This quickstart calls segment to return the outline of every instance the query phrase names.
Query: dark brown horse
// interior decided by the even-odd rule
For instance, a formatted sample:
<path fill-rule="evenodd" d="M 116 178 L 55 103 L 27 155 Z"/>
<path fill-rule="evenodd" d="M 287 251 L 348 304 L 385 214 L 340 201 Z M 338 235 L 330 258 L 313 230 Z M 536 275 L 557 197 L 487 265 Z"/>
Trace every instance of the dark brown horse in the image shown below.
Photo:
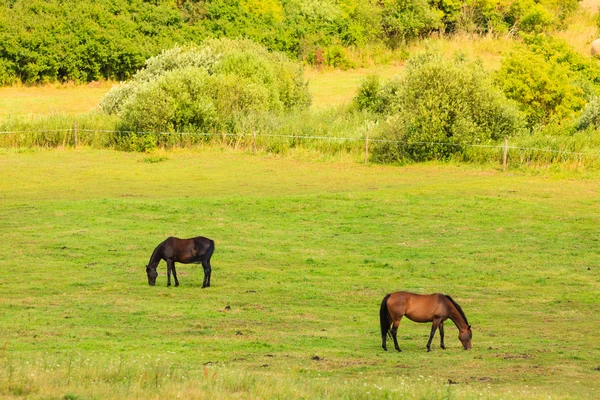
<path fill-rule="evenodd" d="M 171 286 L 171 271 L 173 274 L 176 287 L 180 285 L 176 274 L 175 262 L 187 264 L 192 263 L 201 263 L 204 270 L 203 288 L 210 287 L 211 269 L 210 260 L 215 248 L 213 240 L 203 237 L 198 237 L 187 239 L 181 239 L 174 237 L 169 237 L 155 248 L 146 269 L 149 285 L 154 286 L 158 275 L 157 270 L 158 265 L 161 260 L 165 260 L 167 264 L 167 271 L 168 281 L 167 286 Z"/>
<path fill-rule="evenodd" d="M 380 309 L 380 320 L 383 349 L 387 351 L 386 342 L 386 336 L 391 333 L 397 351 L 401 352 L 397 340 L 397 332 L 400 321 L 404 315 L 412 321 L 421 323 L 432 322 L 431 332 L 427 345 L 427 351 L 431 351 L 430 346 L 436 330 L 440 329 L 441 348 L 445 350 L 444 339 L 444 321 L 450 318 L 459 330 L 459 338 L 465 350 L 471 349 L 471 343 L 472 333 L 471 328 L 461 307 L 449 295 L 437 294 L 423 295 L 406 292 L 395 292 L 384 297 Z"/>

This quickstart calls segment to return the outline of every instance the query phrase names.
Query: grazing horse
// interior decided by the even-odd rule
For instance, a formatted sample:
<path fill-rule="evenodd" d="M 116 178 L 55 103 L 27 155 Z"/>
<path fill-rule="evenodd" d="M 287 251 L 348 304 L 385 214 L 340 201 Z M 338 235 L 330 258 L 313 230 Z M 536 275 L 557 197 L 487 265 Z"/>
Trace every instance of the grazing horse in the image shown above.
<path fill-rule="evenodd" d="M 213 240 L 203 237 L 198 237 L 187 239 L 181 239 L 174 237 L 169 237 L 155 248 L 146 269 L 149 285 L 154 286 L 158 275 L 157 270 L 158 265 L 161 260 L 165 260 L 167 264 L 167 271 L 168 281 L 167 286 L 171 286 L 171 271 L 173 274 L 176 287 L 180 285 L 176 275 L 175 262 L 187 264 L 192 263 L 201 263 L 204 270 L 204 278 L 202 288 L 210 287 L 211 269 L 210 260 L 215 248 Z"/>
<path fill-rule="evenodd" d="M 471 349 L 471 343 L 472 333 L 471 328 L 461 307 L 449 295 L 437 294 L 422 295 L 406 292 L 395 292 L 384 297 L 380 308 L 380 320 L 383 349 L 387 351 L 386 342 L 386 336 L 391 334 L 396 350 L 400 352 L 397 337 L 397 332 L 400 321 L 404 315 L 412 321 L 421 323 L 432 322 L 431 332 L 427 345 L 427 352 L 431 351 L 430 346 L 436 330 L 440 329 L 441 348 L 445 350 L 444 339 L 444 328 L 443 324 L 448 318 L 452 320 L 459 330 L 459 338 L 465 350 Z"/>

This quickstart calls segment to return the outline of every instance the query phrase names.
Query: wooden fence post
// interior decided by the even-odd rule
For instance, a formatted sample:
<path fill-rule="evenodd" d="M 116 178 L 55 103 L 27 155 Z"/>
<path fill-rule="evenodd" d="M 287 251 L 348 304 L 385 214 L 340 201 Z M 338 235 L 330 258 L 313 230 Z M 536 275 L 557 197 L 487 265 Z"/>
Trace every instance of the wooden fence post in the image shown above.
<path fill-rule="evenodd" d="M 503 162 L 503 171 L 505 172 L 507 169 L 507 164 L 508 146 L 508 139 L 506 136 L 504 139 L 504 143 Z"/>
<path fill-rule="evenodd" d="M 74 134 L 74 145 L 76 149 L 78 146 L 77 126 L 77 124 L 78 123 L 74 122 L 73 130 Z"/>

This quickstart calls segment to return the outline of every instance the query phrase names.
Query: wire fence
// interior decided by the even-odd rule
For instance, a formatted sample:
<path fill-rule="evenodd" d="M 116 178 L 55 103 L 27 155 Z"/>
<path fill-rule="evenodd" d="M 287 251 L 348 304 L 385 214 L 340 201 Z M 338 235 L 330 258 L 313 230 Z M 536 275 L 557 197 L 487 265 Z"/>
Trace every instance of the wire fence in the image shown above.
<path fill-rule="evenodd" d="M 461 148 L 486 149 L 494 150 L 503 153 L 503 162 L 505 170 L 509 152 L 529 152 L 553 154 L 565 158 L 587 158 L 595 161 L 600 160 L 600 152 L 578 151 L 537 147 L 529 147 L 518 145 L 510 145 L 505 138 L 504 144 L 472 144 L 445 142 L 431 142 L 423 141 L 409 142 L 397 140 L 370 138 L 367 130 L 362 137 L 345 137 L 310 135 L 292 135 L 261 133 L 256 131 L 241 133 L 215 132 L 180 132 L 158 131 L 135 131 L 92 129 L 78 129 L 76 123 L 73 128 L 57 129 L 39 129 L 0 131 L 0 135 L 13 135 L 58 134 L 63 133 L 62 146 L 71 145 L 76 146 L 89 144 L 81 137 L 87 134 L 97 134 L 127 137 L 142 137 L 150 135 L 157 137 L 193 137 L 206 139 L 211 138 L 228 138 L 245 139 L 250 138 L 255 153 L 259 142 L 263 143 L 266 139 L 308 140 L 333 142 L 364 143 L 365 162 L 369 162 L 369 145 L 380 143 L 408 146 L 444 146 Z M 45 145 L 39 139 L 37 145 Z M 52 146 L 48 142 L 45 146 Z M 67 135 L 69 140 L 67 144 Z"/>

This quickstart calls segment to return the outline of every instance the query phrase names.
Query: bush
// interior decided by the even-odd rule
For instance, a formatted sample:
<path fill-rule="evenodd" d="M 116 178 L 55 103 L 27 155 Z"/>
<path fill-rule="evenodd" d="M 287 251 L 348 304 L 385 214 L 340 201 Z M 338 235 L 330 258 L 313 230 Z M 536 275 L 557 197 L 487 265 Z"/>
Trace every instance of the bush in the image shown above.
<path fill-rule="evenodd" d="M 600 97 L 593 97 L 586 105 L 580 114 L 576 124 L 576 130 L 584 130 L 590 127 L 596 129 L 600 127 Z"/>
<path fill-rule="evenodd" d="M 426 0 L 384 0 L 382 3 L 382 28 L 392 47 L 396 47 L 398 43 L 415 38 L 434 30 L 442 27 L 441 19 L 444 13 L 434 7 Z"/>
<path fill-rule="evenodd" d="M 580 111 L 589 99 L 596 95 L 600 82 L 600 67 L 590 58 L 586 58 L 576 52 L 562 40 L 542 35 L 524 36 L 524 44 L 502 60 L 502 65 L 495 79 L 508 98 L 515 100 L 525 115 L 529 128 L 545 125 L 553 121 L 558 122 L 572 118 L 576 113 Z"/>
<path fill-rule="evenodd" d="M 483 143 L 514 134 L 521 129 L 522 123 L 516 107 L 505 99 L 501 93 L 493 87 L 487 74 L 478 62 L 469 61 L 462 57 L 447 59 L 436 53 L 428 52 L 419 54 L 409 59 L 404 74 L 382 86 L 377 95 L 370 94 L 375 86 L 373 79 L 366 81 L 360 89 L 355 101 L 359 108 L 378 110 L 388 119 L 382 126 L 380 142 L 373 147 L 373 153 L 378 160 L 389 161 L 396 159 L 409 158 L 414 160 L 443 159 L 454 153 L 462 151 L 464 145 Z"/>
<path fill-rule="evenodd" d="M 148 60 L 145 69 L 139 71 L 130 82 L 120 85 L 109 92 L 101 102 L 101 109 L 110 114 L 118 114 L 121 118 L 123 130 L 180 132 L 185 131 L 225 131 L 237 114 L 271 111 L 275 112 L 306 108 L 310 103 L 310 95 L 303 79 L 301 66 L 292 62 L 280 53 L 272 53 L 260 46 L 246 40 L 236 41 L 222 39 L 206 41 L 201 47 L 174 48 Z"/>
<path fill-rule="evenodd" d="M 462 2 L 462 9 L 457 19 L 457 28 L 466 27 L 475 27 L 478 32 L 484 33 L 507 34 L 516 34 L 520 32 L 545 32 L 551 29 L 563 27 L 565 18 L 577 9 L 579 0 L 475 0 Z"/>
<path fill-rule="evenodd" d="M 532 4 L 523 14 L 520 19 L 520 23 L 519 27 L 522 32 L 536 32 L 538 33 L 543 32 L 552 26 L 553 16 L 546 8 L 539 4 Z"/>
<path fill-rule="evenodd" d="M 383 113 L 384 107 L 383 99 L 381 95 L 382 84 L 378 75 L 370 75 L 362 82 L 353 100 L 353 104 L 356 109 L 361 110 L 378 113 Z"/>

